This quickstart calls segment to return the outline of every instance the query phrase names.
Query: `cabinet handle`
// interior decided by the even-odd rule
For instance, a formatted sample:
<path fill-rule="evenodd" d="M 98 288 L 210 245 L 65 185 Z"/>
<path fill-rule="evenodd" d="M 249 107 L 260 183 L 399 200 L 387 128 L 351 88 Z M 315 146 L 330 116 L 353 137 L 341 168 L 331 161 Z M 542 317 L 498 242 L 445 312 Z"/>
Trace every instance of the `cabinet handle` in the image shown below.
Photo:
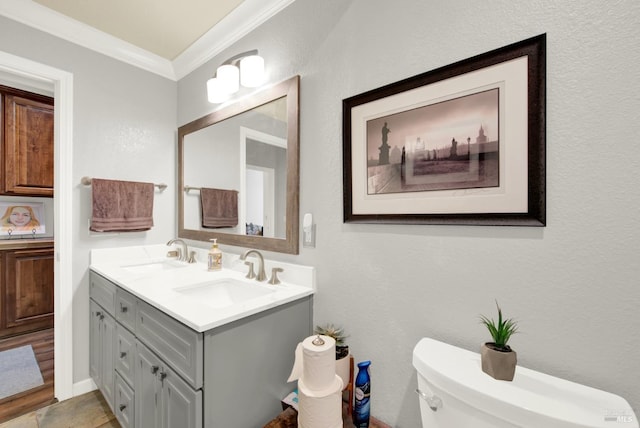
<path fill-rule="evenodd" d="M 121 312 L 123 313 L 127 313 L 128 311 L 128 307 L 126 306 L 121 306 Z"/>
<path fill-rule="evenodd" d="M 122 403 L 119 407 L 119 409 L 121 412 L 125 409 L 126 409 L 127 406 L 123 404 Z"/>
<path fill-rule="evenodd" d="M 98 317 L 102 316 L 102 312 L 98 311 L 96 313 L 97 318 Z"/>
<path fill-rule="evenodd" d="M 158 372 L 159 368 L 159 366 L 152 366 L 151 368 L 151 372 L 152 374 L 156 374 Z"/>
<path fill-rule="evenodd" d="M 125 352 L 121 352 L 120 354 L 120 358 L 122 359 L 126 357 L 127 353 Z"/>
<path fill-rule="evenodd" d="M 100 315 L 100 320 L 103 320 L 104 319 L 104 315 Z"/>
<path fill-rule="evenodd" d="M 161 381 L 165 379 L 167 377 L 167 373 L 165 372 L 160 372 L 160 379 Z"/>

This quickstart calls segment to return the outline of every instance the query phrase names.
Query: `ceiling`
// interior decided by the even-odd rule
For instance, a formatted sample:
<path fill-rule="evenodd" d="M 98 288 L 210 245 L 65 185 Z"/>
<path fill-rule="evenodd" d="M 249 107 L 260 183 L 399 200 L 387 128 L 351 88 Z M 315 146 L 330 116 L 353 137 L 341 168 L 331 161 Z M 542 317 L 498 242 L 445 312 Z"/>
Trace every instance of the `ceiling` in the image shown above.
<path fill-rule="evenodd" d="M 0 0 L 0 15 L 163 76 L 177 81 L 206 62 L 287 6 L 296 0 Z"/>
<path fill-rule="evenodd" d="M 83 23 L 172 61 L 181 53 L 238 6 L 243 0 L 88 0 L 33 0 L 38 3 Z"/>

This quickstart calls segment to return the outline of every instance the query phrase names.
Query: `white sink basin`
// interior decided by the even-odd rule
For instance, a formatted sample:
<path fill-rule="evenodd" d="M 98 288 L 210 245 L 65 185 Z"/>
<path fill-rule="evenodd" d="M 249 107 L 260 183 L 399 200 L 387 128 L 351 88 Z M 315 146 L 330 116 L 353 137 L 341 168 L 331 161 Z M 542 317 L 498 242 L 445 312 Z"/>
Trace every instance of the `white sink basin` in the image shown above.
<path fill-rule="evenodd" d="M 171 270 L 179 268 L 183 268 L 187 266 L 186 264 L 171 260 L 160 260 L 162 261 L 145 262 L 127 265 L 122 266 L 123 269 L 129 272 L 136 273 L 150 273 L 162 271 Z"/>
<path fill-rule="evenodd" d="M 246 302 L 261 297 L 274 293 L 275 289 L 255 283 L 251 283 L 228 278 L 224 278 L 203 283 L 177 288 L 174 291 L 193 298 L 204 304 L 213 308 L 223 308 Z"/>

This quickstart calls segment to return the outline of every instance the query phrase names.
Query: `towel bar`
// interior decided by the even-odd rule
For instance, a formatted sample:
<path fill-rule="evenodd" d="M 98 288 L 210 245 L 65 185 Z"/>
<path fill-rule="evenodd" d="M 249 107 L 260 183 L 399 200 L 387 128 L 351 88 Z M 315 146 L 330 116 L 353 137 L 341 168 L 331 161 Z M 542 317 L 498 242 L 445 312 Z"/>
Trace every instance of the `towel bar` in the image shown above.
<path fill-rule="evenodd" d="M 201 187 L 198 187 L 186 185 L 183 188 L 184 192 L 187 193 L 192 190 L 195 190 L 200 191 L 201 189 Z M 236 190 L 232 190 L 237 192 L 239 192 Z"/>
<path fill-rule="evenodd" d="M 86 185 L 91 185 L 92 178 L 86 176 L 81 178 L 81 184 Z M 154 183 L 154 186 L 158 188 L 161 191 L 163 191 L 168 187 L 167 184 L 161 183 L 158 184 Z"/>
<path fill-rule="evenodd" d="M 200 191 L 201 188 L 199 187 L 197 187 L 185 185 L 183 190 L 184 190 L 185 193 L 187 193 L 191 190 L 196 190 Z"/>

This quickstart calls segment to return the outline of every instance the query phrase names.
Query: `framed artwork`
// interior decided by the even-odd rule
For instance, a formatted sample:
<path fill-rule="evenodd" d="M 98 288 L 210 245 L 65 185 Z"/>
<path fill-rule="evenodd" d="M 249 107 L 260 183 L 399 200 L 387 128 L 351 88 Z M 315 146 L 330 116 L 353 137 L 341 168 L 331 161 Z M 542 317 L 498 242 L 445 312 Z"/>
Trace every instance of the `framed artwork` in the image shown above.
<path fill-rule="evenodd" d="M 45 233 L 45 220 L 44 203 L 40 202 L 30 202 L 2 201 L 0 204 L 0 213 L 2 216 L 0 219 L 0 235 L 4 236 L 27 235 L 39 235 Z"/>
<path fill-rule="evenodd" d="M 545 111 L 546 35 L 539 36 L 510 45 L 385 86 L 343 100 L 344 221 L 363 223 L 546 226 L 545 169 Z"/>

